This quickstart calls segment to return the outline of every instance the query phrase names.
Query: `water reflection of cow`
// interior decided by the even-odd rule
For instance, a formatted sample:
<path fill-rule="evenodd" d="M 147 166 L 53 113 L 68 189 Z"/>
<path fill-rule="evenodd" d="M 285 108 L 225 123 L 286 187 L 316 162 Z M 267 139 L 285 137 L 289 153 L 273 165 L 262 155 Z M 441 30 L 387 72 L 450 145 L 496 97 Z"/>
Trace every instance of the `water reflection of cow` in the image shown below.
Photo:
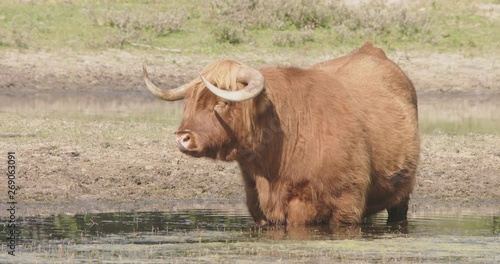
<path fill-rule="evenodd" d="M 178 147 L 182 152 L 195 157 L 207 157 L 220 160 L 238 162 L 245 185 L 247 206 L 254 220 L 260 225 L 285 223 L 290 226 L 307 224 L 328 223 L 335 225 L 360 223 L 363 217 L 388 209 L 388 222 L 405 221 L 408 207 L 409 196 L 412 192 L 419 155 L 419 138 L 417 116 L 417 100 L 415 90 L 410 80 L 396 64 L 387 58 L 384 52 L 369 42 L 345 56 L 317 64 L 305 69 L 276 67 L 257 70 L 234 61 L 218 61 L 205 68 L 198 78 L 178 88 L 167 90 L 160 89 L 151 82 L 144 66 L 144 78 L 150 91 L 158 97 L 168 101 L 185 99 L 183 119 L 176 133 Z"/>
<path fill-rule="evenodd" d="M 259 236 L 274 240 L 334 240 L 357 239 L 372 239 L 382 237 L 404 235 L 408 234 L 408 226 L 407 222 L 403 222 L 396 224 L 385 225 L 378 223 L 369 222 L 356 225 L 312 225 L 314 226 L 296 225 L 292 226 L 288 225 L 279 225 L 254 228 L 249 234 L 258 234 Z"/>

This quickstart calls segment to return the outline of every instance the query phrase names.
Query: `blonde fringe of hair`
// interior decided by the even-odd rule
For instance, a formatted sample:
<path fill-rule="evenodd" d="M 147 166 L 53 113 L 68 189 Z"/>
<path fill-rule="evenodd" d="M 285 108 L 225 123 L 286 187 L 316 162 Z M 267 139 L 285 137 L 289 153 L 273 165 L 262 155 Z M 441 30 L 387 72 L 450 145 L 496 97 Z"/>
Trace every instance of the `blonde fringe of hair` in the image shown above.
<path fill-rule="evenodd" d="M 218 61 L 206 67 L 201 73 L 203 77 L 220 89 L 234 91 L 244 88 L 246 84 L 244 84 L 237 82 L 237 77 L 239 69 L 244 66 L 240 63 L 232 60 L 221 60 L 223 61 Z M 254 117 L 256 108 L 254 100 L 250 100 L 237 103 L 242 105 L 243 112 L 241 117 L 234 117 L 237 118 L 243 118 L 243 121 L 248 130 L 248 132 L 253 133 L 254 125 Z M 206 96 L 206 93 L 211 93 L 204 85 L 199 77 L 193 81 L 192 88 L 192 98 L 198 103 L 202 102 L 201 98 Z M 192 110 L 195 111 L 196 107 Z"/>

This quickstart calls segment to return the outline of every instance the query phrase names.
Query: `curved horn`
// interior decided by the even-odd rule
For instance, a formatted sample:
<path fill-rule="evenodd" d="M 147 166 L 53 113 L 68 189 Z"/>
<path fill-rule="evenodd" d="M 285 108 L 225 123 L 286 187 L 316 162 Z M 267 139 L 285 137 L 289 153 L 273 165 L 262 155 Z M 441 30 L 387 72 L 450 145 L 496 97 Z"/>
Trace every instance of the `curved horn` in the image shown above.
<path fill-rule="evenodd" d="M 238 72 L 237 81 L 244 83 L 248 83 L 246 87 L 240 90 L 236 91 L 228 91 L 220 89 L 209 82 L 199 73 L 202 80 L 207 88 L 216 95 L 220 97 L 229 101 L 238 102 L 249 100 L 259 95 L 264 89 L 264 77 L 261 72 L 253 68 L 249 67 L 241 67 Z"/>
<path fill-rule="evenodd" d="M 185 85 L 175 88 L 167 90 L 162 90 L 152 83 L 148 75 L 145 64 L 143 62 L 143 77 L 146 84 L 149 90 L 157 97 L 163 100 L 170 101 L 175 101 L 179 100 L 184 99 L 186 91 L 188 87 L 189 86 Z"/>

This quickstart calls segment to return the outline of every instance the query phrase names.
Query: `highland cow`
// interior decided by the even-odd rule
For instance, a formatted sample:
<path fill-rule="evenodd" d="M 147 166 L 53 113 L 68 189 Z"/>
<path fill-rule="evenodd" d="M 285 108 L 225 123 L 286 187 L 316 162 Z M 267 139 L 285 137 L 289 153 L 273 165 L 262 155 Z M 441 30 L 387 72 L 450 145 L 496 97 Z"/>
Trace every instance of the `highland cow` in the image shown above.
<path fill-rule="evenodd" d="M 260 225 L 275 224 L 302 225 L 306 224 L 329 223 L 333 225 L 358 224 L 365 217 L 387 209 L 389 222 L 405 221 L 419 157 L 419 137 L 416 93 L 411 81 L 399 67 L 387 57 L 383 51 L 369 43 L 342 57 L 317 64 L 305 69 L 293 67 L 271 67 L 258 70 L 235 61 L 218 61 L 205 68 L 198 78 L 178 88 L 167 90 L 156 87 L 150 80 L 144 66 L 144 78 L 149 90 L 159 98 L 169 101 L 184 99 L 184 115 L 175 136 L 179 150 L 193 157 L 206 157 L 227 161 L 236 161 L 241 169 L 246 193 L 246 203 L 253 219 Z"/>

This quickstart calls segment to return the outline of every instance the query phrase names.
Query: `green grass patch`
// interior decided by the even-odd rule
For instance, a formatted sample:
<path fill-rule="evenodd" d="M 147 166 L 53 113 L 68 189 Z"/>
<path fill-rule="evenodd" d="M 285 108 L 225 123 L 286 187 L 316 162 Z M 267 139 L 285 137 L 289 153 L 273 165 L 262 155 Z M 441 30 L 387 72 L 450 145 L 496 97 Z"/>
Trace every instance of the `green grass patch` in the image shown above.
<path fill-rule="evenodd" d="M 0 48 L 57 50 L 63 48 L 90 50 L 114 48 L 136 49 L 147 45 L 160 48 L 179 49 L 186 53 L 201 53 L 226 54 L 230 52 L 251 52 L 257 49 L 273 50 L 283 48 L 320 50 L 358 45 L 367 40 L 372 40 L 390 49 L 411 49 L 458 52 L 486 53 L 499 50 L 500 40 L 500 21 L 494 7 L 499 5 L 498 1 L 486 0 L 433 1 L 425 0 L 402 4 L 390 4 L 383 1 L 374 1 L 357 6 L 340 4 L 336 1 L 274 0 L 265 1 L 253 0 L 235 1 L 216 0 L 208 1 L 195 0 L 179 1 L 125 1 L 121 0 L 95 1 L 74 0 L 70 1 L 25 1 L 8 0 L 0 2 Z"/>

